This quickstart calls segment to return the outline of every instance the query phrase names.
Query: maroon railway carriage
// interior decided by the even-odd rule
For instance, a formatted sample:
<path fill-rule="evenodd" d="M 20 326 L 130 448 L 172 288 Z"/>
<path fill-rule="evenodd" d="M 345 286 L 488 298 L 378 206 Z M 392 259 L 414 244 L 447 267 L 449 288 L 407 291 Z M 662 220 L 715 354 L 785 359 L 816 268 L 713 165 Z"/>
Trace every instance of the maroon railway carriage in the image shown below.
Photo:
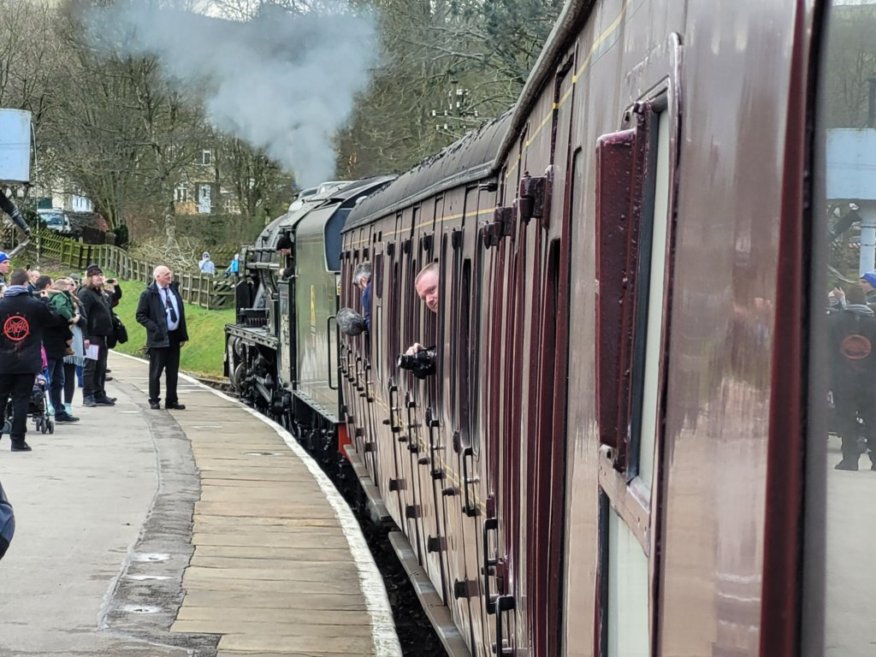
<path fill-rule="evenodd" d="M 356 264 L 368 260 L 374 266 L 372 335 L 344 339 L 341 362 L 351 453 L 378 509 L 383 507 L 404 535 L 393 539 L 400 553 L 432 583 L 423 596 L 451 654 L 557 656 L 787 656 L 801 654 L 874 655 L 876 632 L 831 609 L 831 600 L 849 613 L 865 607 L 866 583 L 843 558 L 842 535 L 825 520 L 827 492 L 847 483 L 826 478 L 823 376 L 811 370 L 810 348 L 822 334 L 826 230 L 823 133 L 814 129 L 826 111 L 818 101 L 826 44 L 826 4 L 785 0 L 728 3 L 611 0 L 568 3 L 513 112 L 404 175 L 353 210 L 344 233 L 342 305 L 359 307 L 358 291 L 349 284 Z M 396 357 L 414 342 L 438 347 L 438 373 L 421 381 L 396 366 Z M 434 315 L 415 297 L 414 276 L 432 260 L 441 267 L 440 310 Z M 874 480 L 852 482 L 838 495 L 859 500 L 876 484 Z M 823 588 L 824 565 L 842 570 L 843 590 Z"/>

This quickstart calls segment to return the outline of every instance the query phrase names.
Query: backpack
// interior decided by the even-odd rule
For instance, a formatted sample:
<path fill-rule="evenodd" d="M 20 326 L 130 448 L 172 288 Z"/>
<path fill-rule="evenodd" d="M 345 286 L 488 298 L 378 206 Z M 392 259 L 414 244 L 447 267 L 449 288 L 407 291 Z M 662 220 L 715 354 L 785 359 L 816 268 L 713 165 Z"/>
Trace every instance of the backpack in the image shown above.
<path fill-rule="evenodd" d="M 15 524 L 13 510 L 11 505 L 5 495 L 2 485 L 0 483 L 0 560 L 3 557 L 12 539 L 15 529 Z"/>

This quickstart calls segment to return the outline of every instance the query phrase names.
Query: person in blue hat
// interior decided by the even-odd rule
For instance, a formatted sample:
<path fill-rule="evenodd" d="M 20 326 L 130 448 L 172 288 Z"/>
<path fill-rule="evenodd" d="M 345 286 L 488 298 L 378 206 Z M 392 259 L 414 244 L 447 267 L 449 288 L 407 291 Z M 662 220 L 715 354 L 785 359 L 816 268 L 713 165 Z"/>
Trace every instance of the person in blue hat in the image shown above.
<path fill-rule="evenodd" d="M 876 304 L 876 272 L 869 272 L 860 277 L 859 285 L 865 292 L 867 304 Z"/>
<path fill-rule="evenodd" d="M 4 293 L 7 286 L 6 277 L 9 272 L 11 262 L 7 253 L 3 251 L 0 251 L 0 297 Z"/>

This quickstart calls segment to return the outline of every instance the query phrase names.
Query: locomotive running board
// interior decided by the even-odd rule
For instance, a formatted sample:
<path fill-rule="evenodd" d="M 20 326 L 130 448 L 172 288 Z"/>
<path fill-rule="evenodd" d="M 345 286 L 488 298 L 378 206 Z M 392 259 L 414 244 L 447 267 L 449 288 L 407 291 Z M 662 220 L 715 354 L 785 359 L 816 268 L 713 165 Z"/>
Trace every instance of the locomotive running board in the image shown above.
<path fill-rule="evenodd" d="M 419 564 L 415 554 L 405 535 L 397 531 L 392 531 L 388 536 L 393 549 L 407 574 L 419 600 L 435 631 L 450 657 L 471 657 L 471 654 L 457 627 L 453 622 L 450 611 L 441 599 L 423 568 Z"/>
<path fill-rule="evenodd" d="M 346 445 L 343 447 L 345 456 L 351 465 L 356 475 L 360 485 L 367 499 L 366 510 L 370 519 L 377 525 L 382 525 L 393 521 L 377 488 L 373 483 L 366 467 L 359 457 L 353 445 Z"/>

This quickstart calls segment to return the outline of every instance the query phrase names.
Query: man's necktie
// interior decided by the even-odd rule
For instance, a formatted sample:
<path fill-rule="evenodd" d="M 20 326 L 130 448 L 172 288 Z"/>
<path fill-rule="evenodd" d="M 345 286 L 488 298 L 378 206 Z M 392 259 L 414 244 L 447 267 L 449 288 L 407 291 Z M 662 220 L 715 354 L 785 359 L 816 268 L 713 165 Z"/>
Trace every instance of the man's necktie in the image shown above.
<path fill-rule="evenodd" d="M 178 320 L 176 312 L 170 300 L 170 293 L 169 288 L 164 288 L 165 298 L 165 302 L 166 308 L 169 313 L 170 321 L 175 324 Z"/>

